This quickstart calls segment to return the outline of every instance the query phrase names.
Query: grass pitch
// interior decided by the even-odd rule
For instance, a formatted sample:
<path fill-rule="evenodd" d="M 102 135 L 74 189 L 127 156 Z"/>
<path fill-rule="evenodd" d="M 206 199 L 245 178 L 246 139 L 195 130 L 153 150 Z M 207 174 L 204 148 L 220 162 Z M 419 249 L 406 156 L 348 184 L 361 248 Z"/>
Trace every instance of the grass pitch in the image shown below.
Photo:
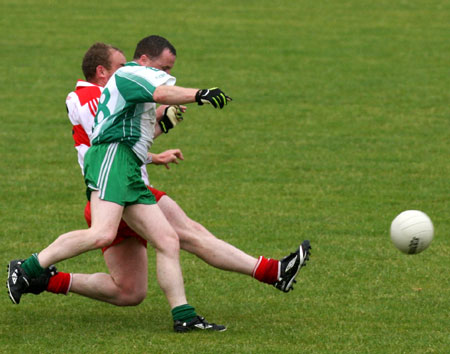
<path fill-rule="evenodd" d="M 136 308 L 120 308 L 72 295 L 66 297 L 49 294 L 25 297 L 19 306 L 13 306 L 5 294 L 1 297 L 0 352 L 101 353 L 187 352 L 228 353 L 314 352 L 321 353 L 442 353 L 450 351 L 449 323 L 450 285 L 448 280 L 450 167 L 449 42 L 450 4 L 444 0 L 380 1 L 217 1 L 111 2 L 3 0 L 0 23 L 2 56 L 0 98 L 2 128 L 0 134 L 1 263 L 39 251 L 62 232 L 83 227 L 84 192 L 64 105 L 65 96 L 81 76 L 81 56 L 95 40 L 118 45 L 130 59 L 137 41 L 149 33 L 167 37 L 179 51 L 174 73 L 181 86 L 202 87 L 219 86 L 235 100 L 220 113 L 208 107 L 191 106 L 182 125 L 155 143 L 154 152 L 176 146 L 183 150 L 186 160 L 169 171 L 155 167 L 148 168 L 154 185 L 172 195 L 192 218 L 198 220 L 218 236 L 255 256 L 282 257 L 306 237 L 312 241 L 313 253 L 310 264 L 299 275 L 296 290 L 286 295 L 244 276 L 215 270 L 187 253 L 181 254 L 188 299 L 209 320 L 229 325 L 229 331 L 218 334 L 193 333 L 186 335 L 172 334 L 169 308 L 155 281 L 153 253 L 150 249 L 150 277 L 148 299 Z M 435 223 L 435 239 L 428 250 L 416 256 L 404 256 L 391 245 L 388 233 L 391 220 L 406 208 L 424 210 Z M 62 271 L 91 272 L 106 270 L 100 252 L 95 251 L 58 264 Z"/>

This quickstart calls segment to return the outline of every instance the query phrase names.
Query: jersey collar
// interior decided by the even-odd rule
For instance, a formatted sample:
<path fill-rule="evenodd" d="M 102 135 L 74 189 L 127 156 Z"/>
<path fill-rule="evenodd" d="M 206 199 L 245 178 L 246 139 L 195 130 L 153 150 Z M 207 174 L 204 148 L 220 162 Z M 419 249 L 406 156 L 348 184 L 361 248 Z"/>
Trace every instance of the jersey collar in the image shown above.
<path fill-rule="evenodd" d="M 124 65 L 127 66 L 141 66 L 141 65 L 133 61 L 129 62 L 128 62 Z"/>
<path fill-rule="evenodd" d="M 76 89 L 80 89 L 86 87 L 102 87 L 100 86 L 95 84 L 79 79 L 76 84 L 75 90 Z"/>

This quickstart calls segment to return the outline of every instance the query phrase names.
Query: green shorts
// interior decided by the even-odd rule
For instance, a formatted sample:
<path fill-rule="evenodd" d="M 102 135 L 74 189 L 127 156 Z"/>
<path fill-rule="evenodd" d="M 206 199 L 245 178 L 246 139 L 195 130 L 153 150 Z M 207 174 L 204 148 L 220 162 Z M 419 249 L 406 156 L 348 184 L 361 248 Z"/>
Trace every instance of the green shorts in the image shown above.
<path fill-rule="evenodd" d="M 126 145 L 122 143 L 92 145 L 85 154 L 84 163 L 85 182 L 87 187 L 87 196 L 90 201 L 91 191 L 100 191 L 99 197 L 103 200 L 113 202 L 123 206 L 135 204 L 156 204 L 155 198 L 149 190 L 142 179 L 140 167 L 141 162 L 132 150 Z"/>

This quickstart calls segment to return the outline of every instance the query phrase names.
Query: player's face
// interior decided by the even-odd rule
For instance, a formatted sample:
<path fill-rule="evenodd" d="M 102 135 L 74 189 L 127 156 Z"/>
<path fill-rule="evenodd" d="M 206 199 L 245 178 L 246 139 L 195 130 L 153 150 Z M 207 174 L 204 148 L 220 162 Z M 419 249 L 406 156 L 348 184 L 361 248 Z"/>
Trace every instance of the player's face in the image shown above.
<path fill-rule="evenodd" d="M 125 65 L 126 61 L 126 59 L 124 55 L 120 51 L 114 50 L 111 54 L 110 59 L 111 65 L 111 69 L 107 70 L 108 74 L 108 80 L 114 73 L 117 70 L 121 67 Z"/>
<path fill-rule="evenodd" d="M 164 49 L 160 56 L 151 60 L 151 64 L 150 66 L 160 70 L 162 70 L 169 74 L 170 74 L 171 71 L 175 63 L 176 57 L 176 56 L 172 54 L 168 48 Z"/>

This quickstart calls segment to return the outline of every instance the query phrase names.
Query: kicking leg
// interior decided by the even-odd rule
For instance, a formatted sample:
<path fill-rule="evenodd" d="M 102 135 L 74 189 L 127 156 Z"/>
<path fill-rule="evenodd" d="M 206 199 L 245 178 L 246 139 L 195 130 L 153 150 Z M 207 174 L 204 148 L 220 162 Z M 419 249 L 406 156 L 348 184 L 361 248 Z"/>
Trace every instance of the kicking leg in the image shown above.
<path fill-rule="evenodd" d="M 166 217 L 177 233 L 180 239 L 180 248 L 194 254 L 209 264 L 223 270 L 232 271 L 252 276 L 256 279 L 262 282 L 273 285 L 280 290 L 287 292 L 293 289 L 293 284 L 300 268 L 305 265 L 309 257 L 310 248 L 309 241 L 304 241 L 296 251 L 285 257 L 281 261 L 261 256 L 257 259 L 249 255 L 224 241 L 217 238 L 199 223 L 189 218 L 174 200 L 165 195 L 157 202 Z"/>
<path fill-rule="evenodd" d="M 38 260 L 41 267 L 45 268 L 60 261 L 74 257 L 87 251 L 103 247 L 108 245 L 114 240 L 121 217 L 123 207 L 117 204 L 99 199 L 98 192 L 91 193 L 92 217 L 92 224 L 90 228 L 85 230 L 80 230 L 69 232 L 60 236 L 51 244 L 39 253 Z"/>
<path fill-rule="evenodd" d="M 222 240 L 217 238 L 202 225 L 188 217 L 175 201 L 168 196 L 164 196 L 159 200 L 158 204 L 180 239 L 180 247 L 184 250 L 194 254 L 210 265 L 223 270 L 236 272 L 248 275 L 252 275 L 254 269 L 258 261 L 258 259 L 251 256 Z"/>
<path fill-rule="evenodd" d="M 68 259 L 90 250 L 103 247 L 108 245 L 114 240 L 121 217 L 123 207 L 117 204 L 105 201 L 99 199 L 98 192 L 92 192 L 91 199 L 93 208 L 92 219 L 92 225 L 89 229 L 73 231 L 59 236 L 53 243 L 39 253 L 33 255 L 24 261 L 14 260 L 9 263 L 8 268 L 8 272 L 7 287 L 10 298 L 14 304 L 19 304 L 22 294 L 26 293 L 32 279 L 39 278 L 49 266 L 62 260 Z"/>

